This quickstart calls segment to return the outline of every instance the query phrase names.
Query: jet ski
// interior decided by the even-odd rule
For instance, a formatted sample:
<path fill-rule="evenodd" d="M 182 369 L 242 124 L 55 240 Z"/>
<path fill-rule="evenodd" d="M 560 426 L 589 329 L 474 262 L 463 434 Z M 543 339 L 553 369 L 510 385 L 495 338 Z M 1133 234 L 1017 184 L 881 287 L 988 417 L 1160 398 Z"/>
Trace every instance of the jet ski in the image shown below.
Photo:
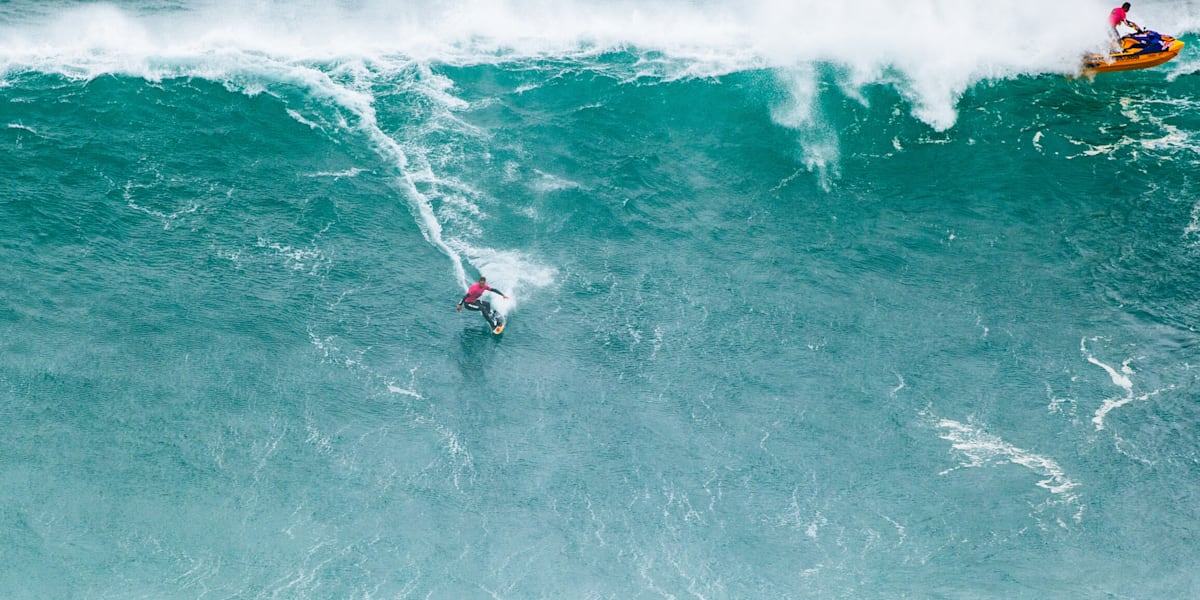
<path fill-rule="evenodd" d="M 1148 30 L 1143 30 L 1120 38 L 1121 50 L 1107 55 L 1093 54 L 1084 55 L 1083 72 L 1087 74 L 1132 70 L 1154 67 L 1165 63 L 1175 58 L 1186 44 L 1173 37 Z"/>

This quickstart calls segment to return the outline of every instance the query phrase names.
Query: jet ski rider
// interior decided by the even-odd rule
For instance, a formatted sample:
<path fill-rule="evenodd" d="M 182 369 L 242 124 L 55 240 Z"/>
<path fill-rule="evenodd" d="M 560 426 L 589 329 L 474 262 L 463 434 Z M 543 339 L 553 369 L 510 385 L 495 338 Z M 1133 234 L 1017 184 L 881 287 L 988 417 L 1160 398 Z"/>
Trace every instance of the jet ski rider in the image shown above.
<path fill-rule="evenodd" d="M 1114 41 L 1119 40 L 1121 36 L 1117 28 L 1121 24 L 1140 32 L 1142 28 L 1128 19 L 1127 14 L 1131 8 L 1130 2 L 1125 2 L 1119 7 L 1112 9 L 1109 16 L 1110 32 L 1111 36 Z"/>

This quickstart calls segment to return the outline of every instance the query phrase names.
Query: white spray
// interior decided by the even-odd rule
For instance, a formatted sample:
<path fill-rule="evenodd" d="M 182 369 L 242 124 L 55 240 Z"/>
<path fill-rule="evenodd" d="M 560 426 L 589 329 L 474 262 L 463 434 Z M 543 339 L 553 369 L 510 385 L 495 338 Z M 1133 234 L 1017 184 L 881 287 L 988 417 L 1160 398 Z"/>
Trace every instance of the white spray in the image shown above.
<path fill-rule="evenodd" d="M 1064 0 L 1036 5 L 961 0 L 655 0 L 421 0 L 399 3 L 388 0 L 256 0 L 194 0 L 169 9 L 107 4 L 61 5 L 30 1 L 9 3 L 0 21 L 0 78 L 15 71 L 34 70 L 87 78 L 114 72 L 153 79 L 186 75 L 226 80 L 264 69 L 288 72 L 359 116 L 360 126 L 382 156 L 401 170 L 398 182 L 427 240 L 451 258 L 458 283 L 467 285 L 462 255 L 499 282 L 543 284 L 547 271 L 515 261 L 504 262 L 505 252 L 473 248 L 461 240 L 446 240 L 430 202 L 415 186 L 404 150 L 375 124 L 370 95 L 328 81 L 313 64 L 493 63 L 540 57 L 586 57 L 613 49 L 660 53 L 665 59 L 640 63 L 633 68 L 666 78 L 715 76 L 748 69 L 773 69 L 793 98 L 772 112 L 777 123 L 800 130 L 808 168 L 823 177 L 836 176 L 837 137 L 821 135 L 813 65 L 836 64 L 847 92 L 872 84 L 892 85 L 911 102 L 913 115 L 938 130 L 954 126 L 957 104 L 963 92 L 981 80 L 1078 71 L 1081 54 L 1105 45 L 1107 0 Z M 1131 16 L 1144 25 L 1179 35 L 1200 25 L 1200 9 L 1193 0 L 1136 5 Z"/>

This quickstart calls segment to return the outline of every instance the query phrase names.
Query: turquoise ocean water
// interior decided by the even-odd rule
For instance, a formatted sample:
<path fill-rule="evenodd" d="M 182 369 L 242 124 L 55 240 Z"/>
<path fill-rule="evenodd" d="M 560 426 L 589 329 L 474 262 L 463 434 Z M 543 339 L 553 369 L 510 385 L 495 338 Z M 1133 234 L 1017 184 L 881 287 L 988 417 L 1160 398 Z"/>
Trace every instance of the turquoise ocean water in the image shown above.
<path fill-rule="evenodd" d="M 1136 5 L 1131 18 L 1190 43 L 1178 60 L 1153 70 L 1076 79 L 1077 56 L 1102 39 L 1106 3 L 1076 0 L 1011 16 L 974 3 L 798 2 L 466 2 L 12 2 L 0 4 L 0 590 L 2 598 L 1184 598 L 1200 596 L 1200 77 L 1200 7 L 1187 1 Z M 478 314 L 453 310 L 467 283 L 481 274 L 506 294 L 507 331 L 492 336 Z"/>

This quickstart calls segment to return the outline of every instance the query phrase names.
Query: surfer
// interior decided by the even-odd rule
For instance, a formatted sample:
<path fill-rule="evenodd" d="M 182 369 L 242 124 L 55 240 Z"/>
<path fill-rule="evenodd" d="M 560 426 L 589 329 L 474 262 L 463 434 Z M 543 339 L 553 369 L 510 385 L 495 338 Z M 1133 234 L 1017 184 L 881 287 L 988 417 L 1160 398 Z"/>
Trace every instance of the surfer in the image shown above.
<path fill-rule="evenodd" d="M 1141 27 L 1128 19 L 1127 14 L 1131 7 L 1130 2 L 1125 2 L 1119 7 L 1112 9 L 1109 16 L 1110 31 L 1113 41 L 1119 40 L 1121 36 L 1117 28 L 1120 25 L 1124 25 L 1137 31 L 1141 31 Z"/>
<path fill-rule="evenodd" d="M 496 314 L 488 301 L 482 299 L 483 294 L 489 291 L 493 293 L 498 294 L 506 299 L 509 297 L 500 291 L 487 285 L 486 281 L 486 277 L 480 277 L 477 283 L 473 284 L 457 305 L 456 310 L 461 312 L 464 306 L 469 310 L 481 312 L 485 319 L 491 327 L 497 328 Z"/>

